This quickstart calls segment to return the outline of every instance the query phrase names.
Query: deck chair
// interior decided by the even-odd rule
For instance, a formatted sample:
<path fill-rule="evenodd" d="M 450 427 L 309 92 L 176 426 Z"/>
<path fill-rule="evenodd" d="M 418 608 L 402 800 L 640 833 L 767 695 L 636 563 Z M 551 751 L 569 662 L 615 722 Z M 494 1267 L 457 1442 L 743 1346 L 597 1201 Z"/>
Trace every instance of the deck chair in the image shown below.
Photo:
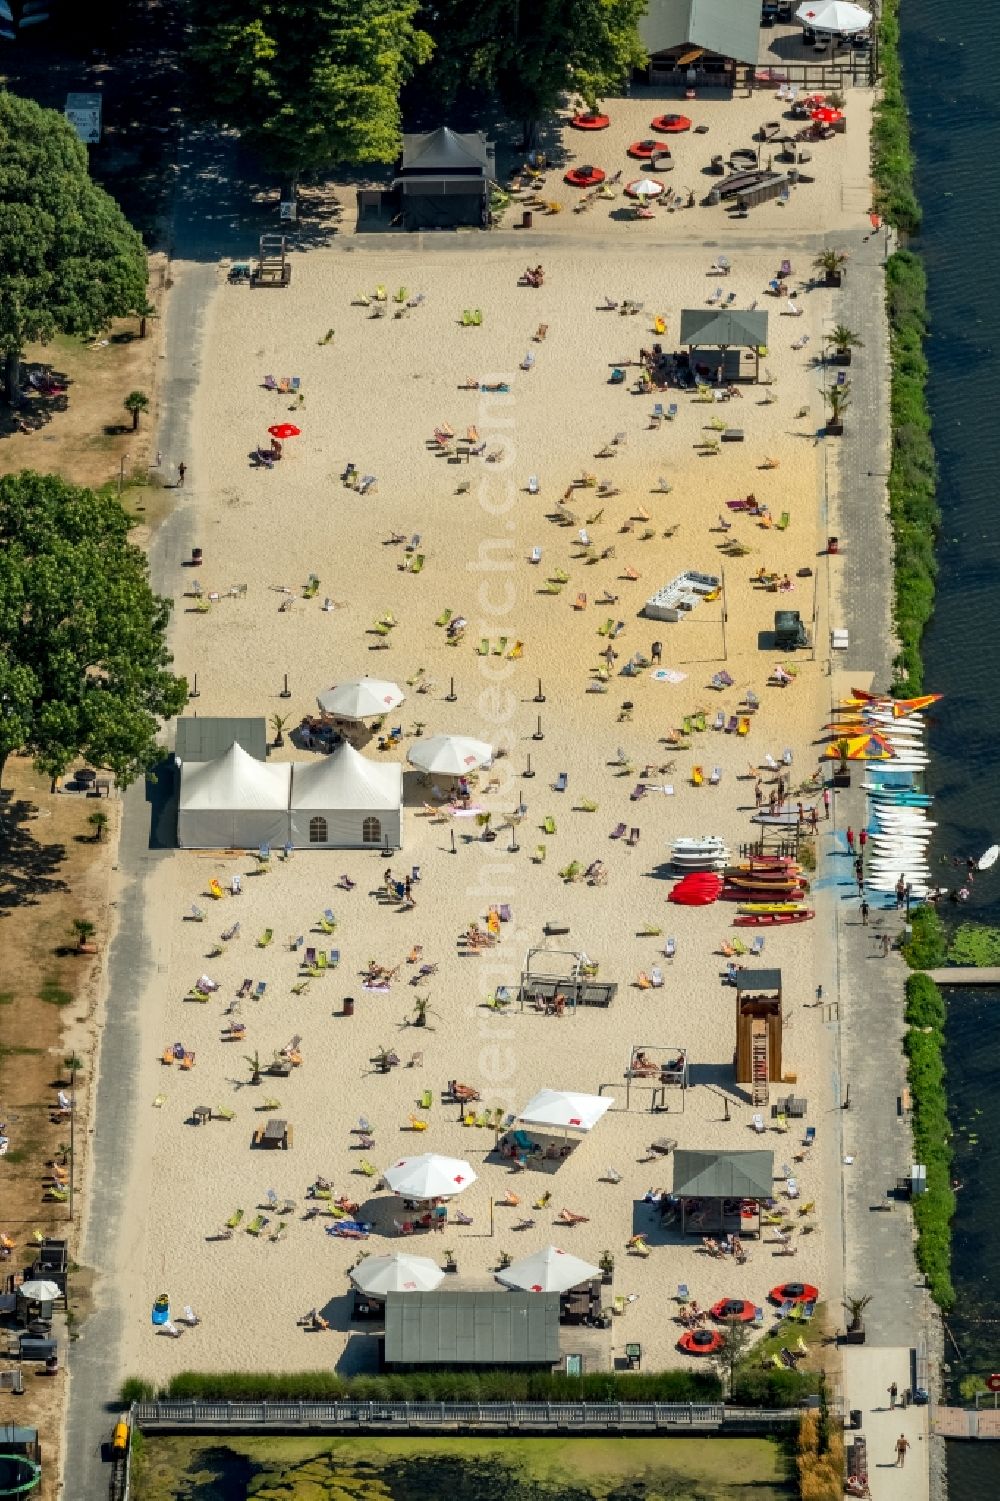
<path fill-rule="evenodd" d="M 377 1168 L 366 1158 L 361 1158 L 357 1167 L 358 1172 L 367 1177 L 372 1177 L 377 1176 Z"/>
<path fill-rule="evenodd" d="M 764 935 L 757 935 L 752 942 L 749 954 L 753 957 L 758 957 L 763 951 L 765 944 L 765 939 Z"/>
<path fill-rule="evenodd" d="M 816 1135 L 816 1129 L 813 1125 L 805 1128 L 804 1141 L 804 1147 L 811 1147 L 815 1141 Z"/>
<path fill-rule="evenodd" d="M 775 524 L 775 528 L 782 531 L 788 528 L 790 521 L 790 513 L 787 511 L 783 511 L 779 519 Z"/>
<path fill-rule="evenodd" d="M 190 916 L 192 920 L 200 922 L 205 920 L 205 911 L 196 905 L 192 905 L 190 911 Z"/>
<path fill-rule="evenodd" d="M 540 564 L 542 557 L 542 548 L 538 546 L 533 547 L 529 556 L 529 562 L 532 564 Z"/>
<path fill-rule="evenodd" d="M 553 786 L 553 790 L 557 792 L 565 792 L 568 784 L 568 772 L 563 771 L 559 773 Z M 545 832 L 550 832 L 547 828 Z"/>
<path fill-rule="evenodd" d="M 719 785 L 722 778 L 722 768 L 718 766 L 714 766 L 709 777 L 709 785 Z"/>
<path fill-rule="evenodd" d="M 664 984 L 664 978 L 662 970 L 659 966 L 653 966 L 650 972 L 650 981 L 652 988 L 661 988 Z"/>
<path fill-rule="evenodd" d="M 545 862 L 547 851 L 547 846 L 543 843 L 536 845 L 533 859 L 535 864 L 540 864 Z"/>
<path fill-rule="evenodd" d="M 752 1115 L 752 1127 L 757 1134 L 763 1134 L 765 1131 L 765 1126 L 762 1114 L 757 1112 Z"/>
<path fill-rule="evenodd" d="M 623 822 L 619 822 L 611 832 L 609 836 L 612 839 L 621 839 L 626 834 L 626 824 Z"/>
<path fill-rule="evenodd" d="M 663 951 L 664 957 L 669 960 L 674 958 L 676 951 L 676 939 L 673 937 L 668 937 Z"/>
<path fill-rule="evenodd" d="M 257 941 L 257 946 L 261 948 L 266 948 L 271 942 L 273 938 L 273 930 L 269 928 L 265 929 Z"/>
<path fill-rule="evenodd" d="M 336 920 L 332 910 L 328 908 L 324 912 L 323 916 L 318 920 L 318 925 L 324 933 L 330 934 L 334 932 L 336 928 Z"/>

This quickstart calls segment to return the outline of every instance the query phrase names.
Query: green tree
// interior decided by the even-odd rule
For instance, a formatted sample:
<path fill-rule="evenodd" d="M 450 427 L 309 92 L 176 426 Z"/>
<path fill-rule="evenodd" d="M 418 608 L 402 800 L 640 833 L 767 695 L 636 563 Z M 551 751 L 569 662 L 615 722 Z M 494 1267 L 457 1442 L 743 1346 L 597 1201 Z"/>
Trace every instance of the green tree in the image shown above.
<path fill-rule="evenodd" d="M 212 115 L 234 128 L 295 186 L 301 173 L 329 168 L 334 162 L 385 163 L 395 159 L 401 144 L 400 88 L 417 66 L 429 58 L 432 42 L 415 24 L 419 0 L 192 0 L 188 7 L 193 71 Z"/>
<path fill-rule="evenodd" d="M 133 390 L 124 399 L 123 406 L 131 414 L 133 431 L 137 431 L 141 412 L 149 411 L 150 403 L 149 397 L 143 392 L 139 390 Z"/>
<path fill-rule="evenodd" d="M 4 357 L 6 390 L 9 400 L 16 399 L 21 351 L 28 342 L 49 340 L 54 334 L 91 335 L 106 327 L 114 317 L 124 316 L 143 302 L 148 275 L 143 243 L 111 197 L 89 177 L 86 149 L 61 114 L 10 94 L 0 93 L 0 351 Z"/>
<path fill-rule="evenodd" d="M 7 758 L 19 750 L 31 755 L 39 769 L 56 778 L 81 754 L 93 765 L 110 770 L 123 787 L 156 762 L 158 722 L 179 713 L 187 699 L 186 681 L 173 675 L 165 642 L 170 603 L 151 592 L 145 554 L 128 540 L 132 521 L 110 490 L 97 492 L 70 484 L 57 477 L 26 472 L 0 477 L 0 778 Z"/>
<path fill-rule="evenodd" d="M 647 59 L 636 26 L 647 5 L 645 0 L 516 0 L 428 0 L 424 20 L 437 45 L 432 73 L 443 97 L 453 99 L 465 85 L 496 95 L 505 111 L 523 123 L 527 143 L 538 122 L 556 108 L 564 94 L 576 91 L 592 109 L 604 94 L 619 90 L 631 69 Z"/>

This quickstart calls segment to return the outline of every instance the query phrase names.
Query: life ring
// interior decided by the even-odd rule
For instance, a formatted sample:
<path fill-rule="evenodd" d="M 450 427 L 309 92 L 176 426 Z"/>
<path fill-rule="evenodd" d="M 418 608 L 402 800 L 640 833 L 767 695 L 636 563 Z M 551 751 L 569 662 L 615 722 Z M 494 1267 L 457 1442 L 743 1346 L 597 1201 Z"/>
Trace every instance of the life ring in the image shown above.
<path fill-rule="evenodd" d="M 991 1373 L 986 1379 L 986 1385 L 988 1390 L 992 1392 L 1000 1392 L 1000 1373 Z"/>

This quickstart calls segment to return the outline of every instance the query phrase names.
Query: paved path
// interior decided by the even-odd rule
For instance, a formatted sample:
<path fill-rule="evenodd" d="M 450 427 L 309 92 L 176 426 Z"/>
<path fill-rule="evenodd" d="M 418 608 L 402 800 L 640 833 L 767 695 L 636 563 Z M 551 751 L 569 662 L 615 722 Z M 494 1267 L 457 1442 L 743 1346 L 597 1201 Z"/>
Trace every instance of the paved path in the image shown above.
<path fill-rule="evenodd" d="M 832 820 L 822 837 L 821 883 L 832 902 L 836 947 L 836 1001 L 840 1019 L 841 1110 L 840 1118 L 843 1170 L 844 1290 L 849 1295 L 869 1294 L 866 1346 L 845 1348 L 845 1407 L 864 1407 L 872 1496 L 926 1497 L 929 1493 L 931 1460 L 926 1408 L 910 1409 L 904 1420 L 878 1412 L 893 1379 L 903 1391 L 910 1383 L 910 1350 L 936 1350 L 937 1325 L 924 1280 L 915 1263 L 912 1218 L 908 1203 L 885 1197 L 909 1171 L 913 1154 L 908 1119 L 898 1108 L 907 1073 L 902 1049 L 905 964 L 895 953 L 883 959 L 875 941 L 878 934 L 899 932 L 903 915 L 872 905 L 871 928 L 864 928 L 844 830 L 864 823 L 865 802 L 859 775 L 851 788 L 835 794 Z M 840 536 L 841 553 L 829 560 L 828 606 L 831 625 L 849 625 L 850 647 L 832 661 L 831 708 L 846 690 L 853 675 L 866 674 L 878 688 L 890 685 L 895 648 L 892 632 L 892 550 L 887 518 L 886 477 L 890 449 L 887 329 L 884 316 L 883 238 L 847 246 L 852 256 L 845 284 L 834 302 L 833 318 L 863 334 L 864 344 L 849 373 L 853 393 L 835 463 L 828 464 L 830 532 Z M 895 1469 L 893 1449 L 899 1431 L 905 1431 L 912 1445 L 904 1473 Z"/>
<path fill-rule="evenodd" d="M 847 1407 L 861 1410 L 863 1435 L 867 1445 L 869 1487 L 874 1501 L 929 1501 L 928 1435 L 929 1408 L 925 1406 L 890 1409 L 889 1387 L 894 1381 L 901 1393 L 910 1383 L 910 1353 L 907 1347 L 889 1346 L 873 1349 L 867 1345 L 847 1347 L 844 1352 L 845 1398 Z M 902 1433 L 910 1445 L 903 1467 L 896 1466 L 895 1444 Z M 844 1441 L 849 1444 L 853 1434 L 847 1433 Z"/>
<path fill-rule="evenodd" d="M 109 958 L 108 993 L 92 1128 L 92 1182 L 83 1239 L 76 1259 L 95 1272 L 94 1308 L 68 1353 L 69 1395 L 64 1444 L 64 1492 L 71 1501 L 105 1501 L 109 1476 L 100 1451 L 110 1434 L 115 1395 L 121 1383 L 121 1343 L 126 1318 L 148 1317 L 148 1310 L 124 1307 L 118 1274 L 140 1250 L 144 1234 L 140 1193 L 132 1200 L 126 1170 L 129 1145 L 139 1104 L 135 1093 L 141 1032 L 139 1013 L 145 987 L 157 975 L 157 938 L 146 924 L 145 880 L 157 861 L 167 857 L 172 846 L 157 835 L 155 807 L 144 784 L 137 784 L 125 795 L 119 861 L 121 876 L 118 929 Z M 171 248 L 173 285 L 166 312 L 165 354 L 158 439 L 168 484 L 186 452 L 186 431 L 198 379 L 203 315 L 218 276 L 218 256 L 243 254 L 256 239 L 257 225 L 240 226 L 231 201 L 227 201 L 226 142 L 214 133 L 190 138 L 181 149 Z M 197 476 L 189 473 L 182 499 L 155 534 L 149 554 L 153 588 L 173 594 L 178 560 L 189 552 L 197 494 Z"/>

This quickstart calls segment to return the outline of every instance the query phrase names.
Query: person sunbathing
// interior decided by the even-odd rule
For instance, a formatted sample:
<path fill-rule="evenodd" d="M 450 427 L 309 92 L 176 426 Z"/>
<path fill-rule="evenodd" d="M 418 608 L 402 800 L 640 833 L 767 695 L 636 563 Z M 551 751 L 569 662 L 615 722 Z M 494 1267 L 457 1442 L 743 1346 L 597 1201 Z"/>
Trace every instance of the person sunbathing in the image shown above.
<path fill-rule="evenodd" d="M 589 1221 L 589 1217 L 564 1208 L 559 1211 L 556 1217 L 557 1220 L 563 1223 L 572 1225 L 579 1223 L 584 1223 Z"/>

